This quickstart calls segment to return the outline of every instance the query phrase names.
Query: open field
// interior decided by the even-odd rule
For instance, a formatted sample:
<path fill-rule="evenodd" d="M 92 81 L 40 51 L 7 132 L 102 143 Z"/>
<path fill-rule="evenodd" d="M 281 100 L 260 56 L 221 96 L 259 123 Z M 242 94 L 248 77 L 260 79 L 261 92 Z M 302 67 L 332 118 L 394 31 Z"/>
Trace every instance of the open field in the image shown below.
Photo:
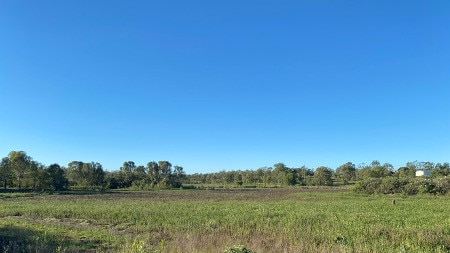
<path fill-rule="evenodd" d="M 138 192 L 115 192 L 92 194 L 58 194 L 8 193 L 0 194 L 0 251 L 5 252 L 163 252 L 223 252 L 234 245 L 243 245 L 255 252 L 450 252 L 450 197 L 425 195 L 407 197 L 400 195 L 366 196 L 335 188 L 308 189 L 288 188 L 282 189 L 212 190 L 177 190 Z"/>

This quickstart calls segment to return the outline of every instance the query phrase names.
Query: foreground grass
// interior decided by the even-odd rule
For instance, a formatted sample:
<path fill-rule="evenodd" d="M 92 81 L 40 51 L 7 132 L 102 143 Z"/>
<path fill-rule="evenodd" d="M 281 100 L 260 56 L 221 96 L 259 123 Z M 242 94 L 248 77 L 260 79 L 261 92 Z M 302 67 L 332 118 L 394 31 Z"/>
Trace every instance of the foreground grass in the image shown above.
<path fill-rule="evenodd" d="M 75 252 L 97 251 L 102 252 L 221 252 L 233 245 L 243 245 L 256 252 L 450 252 L 450 198 L 443 196 L 372 196 L 356 195 L 352 192 L 317 189 L 253 189 L 249 190 L 190 190 L 135 192 L 122 192 L 87 195 L 28 195 L 2 198 L 0 209 L 0 251 Z"/>

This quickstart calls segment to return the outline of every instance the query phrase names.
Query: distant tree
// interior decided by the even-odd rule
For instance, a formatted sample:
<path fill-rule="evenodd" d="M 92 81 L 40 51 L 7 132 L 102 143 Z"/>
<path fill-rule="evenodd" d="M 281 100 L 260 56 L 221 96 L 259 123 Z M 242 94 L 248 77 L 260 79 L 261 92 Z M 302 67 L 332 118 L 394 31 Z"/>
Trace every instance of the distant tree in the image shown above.
<path fill-rule="evenodd" d="M 145 167 L 143 166 L 137 166 L 135 170 L 135 173 L 139 176 L 137 177 L 146 176 L 147 174 L 147 172 Z"/>
<path fill-rule="evenodd" d="M 303 185 L 307 185 L 308 183 L 308 178 L 312 177 L 314 174 L 314 172 L 310 169 L 304 166 L 301 166 L 303 167 L 293 169 L 294 171 L 294 181 L 298 184 Z"/>
<path fill-rule="evenodd" d="M 35 190 L 43 188 L 45 185 L 42 181 L 42 176 L 41 176 L 44 172 L 44 170 L 45 166 L 35 161 L 30 160 L 32 161 L 29 161 L 28 177 L 26 177 L 27 186 Z"/>
<path fill-rule="evenodd" d="M 446 177 L 450 175 L 450 164 L 447 162 L 446 162 L 442 164 L 441 163 L 437 163 L 432 171 L 432 175 L 435 176 L 442 176 Z"/>
<path fill-rule="evenodd" d="M 243 184 L 243 177 L 241 173 L 239 172 L 241 171 L 233 173 L 234 175 L 234 183 L 237 185 L 235 186 L 241 187 Z"/>
<path fill-rule="evenodd" d="M 332 177 L 333 173 L 333 172 L 330 168 L 322 166 L 316 169 L 314 175 L 314 180 L 316 185 L 322 185 L 329 186 L 333 185 Z"/>
<path fill-rule="evenodd" d="M 48 173 L 50 180 L 50 185 L 53 190 L 57 190 L 57 191 L 66 189 L 68 186 L 68 179 L 66 178 L 66 174 L 64 169 L 59 166 L 61 165 L 57 164 L 53 164 L 49 166 L 48 165 L 47 172 Z"/>
<path fill-rule="evenodd" d="M 274 165 L 274 168 L 272 172 L 275 176 L 277 180 L 277 183 L 281 185 L 295 185 L 295 181 L 294 172 L 291 168 L 287 167 L 284 163 L 278 163 Z"/>
<path fill-rule="evenodd" d="M 225 171 L 221 171 L 220 173 L 219 171 L 219 175 L 223 184 L 226 185 L 233 183 L 234 179 L 234 176 L 232 172 L 228 171 L 229 172 Z"/>
<path fill-rule="evenodd" d="M 385 177 L 391 175 L 392 170 L 393 166 L 387 163 L 386 162 L 383 166 L 379 161 L 375 160 L 371 163 L 370 170 L 370 177 L 376 178 L 380 178 Z"/>
<path fill-rule="evenodd" d="M 172 165 L 170 162 L 166 161 L 159 161 L 158 164 L 159 169 L 161 178 L 159 182 L 158 183 L 159 187 L 166 188 L 171 187 L 172 166 Z"/>
<path fill-rule="evenodd" d="M 126 188 L 131 186 L 134 180 L 135 181 L 136 179 L 136 172 L 135 174 L 136 167 L 135 163 L 131 161 L 125 161 L 120 169 L 120 177 L 122 182 L 121 184 L 123 188 Z"/>
<path fill-rule="evenodd" d="M 184 170 L 182 166 L 174 166 L 174 170 L 173 172 L 175 179 L 176 182 L 180 182 L 181 184 L 185 179 L 186 181 L 186 172 L 185 174 Z"/>
<path fill-rule="evenodd" d="M 428 162 L 423 162 L 423 169 L 426 170 L 433 171 L 434 167 L 435 169 L 435 164 L 433 162 L 427 161 Z"/>
<path fill-rule="evenodd" d="M 8 157 L 3 157 L 0 164 L 0 180 L 3 184 L 3 188 L 5 188 L 6 189 L 10 181 L 11 183 L 13 175 L 13 174 L 10 161 Z"/>
<path fill-rule="evenodd" d="M 101 164 L 97 162 L 91 162 L 90 164 L 89 179 L 89 185 L 94 186 L 103 186 L 105 182 L 104 180 L 105 178 L 105 173 Z"/>
<path fill-rule="evenodd" d="M 397 174 L 399 178 L 410 178 L 415 177 L 415 169 L 406 166 L 402 166 L 404 167 L 400 167 L 397 171 Z"/>
<path fill-rule="evenodd" d="M 105 173 L 101 164 L 97 162 L 86 163 L 77 161 L 72 161 L 74 162 L 69 163 L 67 168 L 67 172 L 69 183 L 73 185 L 82 186 L 92 187 L 93 186 L 97 187 L 99 186 L 103 186 L 105 182 Z"/>
<path fill-rule="evenodd" d="M 29 170 L 31 159 L 24 151 L 11 151 L 8 156 L 9 158 L 11 167 L 16 177 L 17 183 L 17 187 L 20 189 L 22 186 L 22 182 L 25 176 L 27 170 Z"/>
<path fill-rule="evenodd" d="M 356 177 L 356 168 L 355 164 L 351 163 L 352 162 L 348 162 L 340 166 L 336 169 L 336 176 L 342 180 L 344 184 L 346 184 L 350 181 L 355 179 Z"/>
<path fill-rule="evenodd" d="M 112 189 L 116 189 L 129 187 L 130 186 L 125 186 L 124 181 L 123 174 L 119 171 L 113 171 L 111 172 L 105 171 L 105 181 L 107 185 L 108 188 Z"/>
<path fill-rule="evenodd" d="M 84 163 L 80 161 L 71 161 L 67 166 L 67 176 L 69 183 L 69 185 L 75 185 L 82 186 L 87 184 L 87 182 L 85 176 L 83 172 L 83 165 Z"/>
<path fill-rule="evenodd" d="M 155 187 L 159 182 L 161 178 L 160 176 L 160 172 L 159 168 L 158 163 L 157 163 L 153 161 L 147 163 L 147 171 L 150 183 L 152 184 L 152 187 Z"/>
<path fill-rule="evenodd" d="M 414 162 L 407 162 L 405 167 L 409 168 L 410 170 L 414 171 L 418 170 L 423 169 L 421 164 L 417 161 L 412 161 Z"/>
<path fill-rule="evenodd" d="M 131 173 L 135 171 L 136 167 L 135 163 L 132 161 L 126 161 L 125 163 L 124 161 L 122 168 L 121 166 L 120 171 L 122 171 L 126 172 Z"/>
<path fill-rule="evenodd" d="M 160 171 L 160 175 L 161 175 L 163 179 L 167 177 L 167 176 L 171 174 L 172 170 L 172 164 L 170 162 L 166 161 L 160 161 L 159 160 L 158 165 Z"/>

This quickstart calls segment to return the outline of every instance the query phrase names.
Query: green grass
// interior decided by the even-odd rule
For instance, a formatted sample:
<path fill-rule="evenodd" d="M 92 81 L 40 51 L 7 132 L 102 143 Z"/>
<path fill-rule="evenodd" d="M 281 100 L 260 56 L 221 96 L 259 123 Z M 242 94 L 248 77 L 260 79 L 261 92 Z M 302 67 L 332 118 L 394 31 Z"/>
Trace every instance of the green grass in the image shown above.
<path fill-rule="evenodd" d="M 0 208 L 0 237 L 3 248 L 21 249 L 27 246 L 30 251 L 44 252 L 48 251 L 73 252 L 88 250 L 95 250 L 99 252 L 221 252 L 234 245 L 242 245 L 256 252 L 450 252 L 450 197 L 425 195 L 408 197 L 400 196 L 364 196 L 345 191 L 321 189 L 258 189 L 236 190 L 186 190 L 135 192 L 121 192 L 87 195 L 38 195 L 2 198 Z"/>

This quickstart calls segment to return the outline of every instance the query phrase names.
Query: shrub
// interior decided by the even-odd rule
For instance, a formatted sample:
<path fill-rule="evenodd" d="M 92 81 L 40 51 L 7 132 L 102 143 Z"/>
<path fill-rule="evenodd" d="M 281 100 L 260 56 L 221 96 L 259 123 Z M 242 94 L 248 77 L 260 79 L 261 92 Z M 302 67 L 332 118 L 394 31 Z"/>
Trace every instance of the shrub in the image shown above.
<path fill-rule="evenodd" d="M 379 193 L 382 180 L 379 178 L 370 178 L 356 183 L 354 190 L 359 193 L 363 193 L 372 194 Z"/>
<path fill-rule="evenodd" d="M 414 195 L 419 193 L 424 194 L 434 194 L 445 195 L 448 191 L 450 187 L 450 179 L 445 178 L 441 178 L 434 181 L 428 178 L 402 178 L 402 179 L 390 177 L 384 178 L 371 178 L 355 183 L 354 191 L 358 193 L 375 194 L 389 194 L 402 193 L 408 195 Z"/>
<path fill-rule="evenodd" d="M 235 245 L 225 250 L 224 253 L 255 253 L 255 252 L 251 250 L 246 248 L 245 246 L 241 245 Z"/>
<path fill-rule="evenodd" d="M 414 195 L 418 193 L 419 193 L 419 185 L 418 183 L 414 181 L 411 181 L 409 182 L 403 186 L 402 193 L 406 195 Z"/>

